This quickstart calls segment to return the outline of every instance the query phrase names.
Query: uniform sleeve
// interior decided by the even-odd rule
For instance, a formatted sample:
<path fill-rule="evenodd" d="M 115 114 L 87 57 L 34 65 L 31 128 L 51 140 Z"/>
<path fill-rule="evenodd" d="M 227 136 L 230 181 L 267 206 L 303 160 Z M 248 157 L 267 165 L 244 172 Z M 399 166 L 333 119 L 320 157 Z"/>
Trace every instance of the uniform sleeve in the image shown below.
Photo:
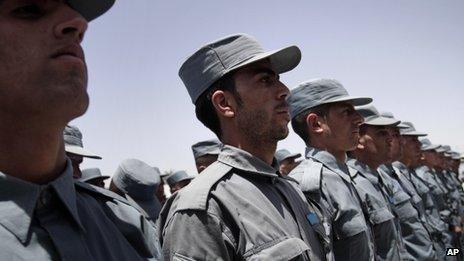
<path fill-rule="evenodd" d="M 231 231 L 217 215 L 204 211 L 197 211 L 187 210 L 176 212 L 166 224 L 163 231 L 163 244 L 162 249 L 165 260 L 234 260 L 235 252 L 235 243 Z"/>

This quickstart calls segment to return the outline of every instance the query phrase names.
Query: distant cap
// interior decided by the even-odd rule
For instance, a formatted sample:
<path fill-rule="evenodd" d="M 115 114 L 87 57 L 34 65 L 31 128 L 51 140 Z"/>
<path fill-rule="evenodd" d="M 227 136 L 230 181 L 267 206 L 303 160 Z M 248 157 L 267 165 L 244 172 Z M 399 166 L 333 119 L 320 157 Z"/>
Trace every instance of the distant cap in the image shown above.
<path fill-rule="evenodd" d="M 112 178 L 112 181 L 116 187 L 124 193 L 126 197 L 131 203 L 135 203 L 145 211 L 149 218 L 156 219 L 162 206 L 155 197 L 155 192 L 161 180 L 159 171 L 144 162 L 137 159 L 126 159 L 120 163 Z"/>
<path fill-rule="evenodd" d="M 110 177 L 105 175 L 105 176 L 101 174 L 101 172 L 99 168 L 87 168 L 89 169 L 84 169 L 80 172 L 82 172 L 82 174 L 81 178 L 78 179 L 79 181 L 84 182 L 90 181 L 96 179 L 100 179 L 104 180 L 109 178 Z"/>
<path fill-rule="evenodd" d="M 292 153 L 289 151 L 285 149 L 279 149 L 281 150 L 277 150 L 275 154 L 275 157 L 279 165 L 283 160 L 287 159 L 292 158 L 297 158 L 301 157 L 301 154 L 299 153 Z"/>
<path fill-rule="evenodd" d="M 386 117 L 382 116 L 376 108 L 372 105 L 366 105 L 362 106 L 358 106 L 355 108 L 358 113 L 362 116 L 363 116 L 364 120 L 363 124 L 377 126 L 394 126 L 399 125 L 400 121 L 395 119 L 392 117 Z"/>
<path fill-rule="evenodd" d="M 63 132 L 63 136 L 65 144 L 65 150 L 66 152 L 78 155 L 89 158 L 100 159 L 102 158 L 90 151 L 83 148 L 82 135 L 82 134 L 78 128 L 74 126 L 69 125 L 67 126 L 66 126 Z"/>
<path fill-rule="evenodd" d="M 215 139 L 211 139 L 211 140 L 202 141 L 194 144 L 191 146 L 194 157 L 196 159 L 205 155 L 219 155 L 220 152 L 223 145 L 222 144 L 219 140 Z"/>
<path fill-rule="evenodd" d="M 453 151 L 452 155 L 452 159 L 455 160 L 460 160 L 461 156 L 462 155 L 458 152 Z"/>
<path fill-rule="evenodd" d="M 435 149 L 437 151 L 435 152 L 442 153 L 443 153 L 450 149 L 450 147 L 446 145 L 439 145 L 439 147 Z"/>
<path fill-rule="evenodd" d="M 168 176 L 167 180 L 166 180 L 169 186 L 171 186 L 178 182 L 185 180 L 190 180 L 194 178 L 195 177 L 191 176 L 186 172 L 182 170 L 175 172 L 169 176 Z"/>
<path fill-rule="evenodd" d="M 288 102 L 290 106 L 290 111 L 292 119 L 306 110 L 325 104 L 339 102 L 347 102 L 355 106 L 365 105 L 373 101 L 371 98 L 350 96 L 342 84 L 335 80 L 331 79 L 314 79 L 301 83 L 295 88 L 291 90 L 291 94 L 288 99 Z"/>
<path fill-rule="evenodd" d="M 182 65 L 179 71 L 179 75 L 187 89 L 193 103 L 195 104 L 199 96 L 209 88 L 218 80 L 226 74 L 232 71 L 261 60 L 268 58 L 274 71 L 278 74 L 290 71 L 298 65 L 301 59 L 301 53 L 298 47 L 294 46 L 287 47 L 277 50 L 266 52 L 254 38 L 245 34 L 237 34 L 228 36 L 205 45 L 188 58 Z"/>
<path fill-rule="evenodd" d="M 421 149 L 422 151 L 435 150 L 441 146 L 437 144 L 432 144 L 430 140 L 426 138 L 422 138 L 421 140 L 420 138 L 421 145 Z"/>
<path fill-rule="evenodd" d="M 379 114 L 384 117 L 393 119 L 398 120 L 394 117 L 393 113 L 386 111 L 382 112 Z M 400 120 L 400 123 L 397 125 L 396 126 L 397 128 L 402 129 L 408 128 L 408 126 L 403 124 Z"/>
<path fill-rule="evenodd" d="M 88 21 L 90 21 L 105 13 L 107 11 L 112 7 L 115 1 L 116 0 L 69 0 L 65 1 L 69 4 L 69 6 L 75 10 L 83 16 Z"/>
<path fill-rule="evenodd" d="M 407 128 L 404 128 L 400 129 L 400 134 L 403 136 L 427 136 L 427 134 L 422 132 L 416 131 L 415 127 L 414 126 L 411 122 L 402 122 L 403 125 L 407 126 Z"/>

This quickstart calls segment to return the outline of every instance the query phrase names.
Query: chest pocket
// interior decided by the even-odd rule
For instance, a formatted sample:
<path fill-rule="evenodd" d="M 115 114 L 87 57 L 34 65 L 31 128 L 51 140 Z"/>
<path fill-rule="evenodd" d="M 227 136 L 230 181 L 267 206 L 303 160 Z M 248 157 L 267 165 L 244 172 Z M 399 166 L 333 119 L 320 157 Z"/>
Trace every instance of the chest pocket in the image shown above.
<path fill-rule="evenodd" d="M 244 256 L 245 260 L 253 261 L 264 260 L 283 260 L 281 261 L 294 259 L 298 260 L 297 256 L 298 257 L 305 253 L 309 248 L 304 241 L 298 238 L 286 238 L 277 242 L 271 242 L 271 244 L 262 245 L 254 248 L 249 251 Z M 303 257 L 301 260 L 305 260 Z"/>
<path fill-rule="evenodd" d="M 411 203 L 411 197 L 403 191 L 402 190 L 398 190 L 394 195 L 394 199 L 395 203 L 393 209 L 396 214 L 401 221 L 406 220 L 413 217 L 417 215 L 417 212 L 413 207 Z"/>
<path fill-rule="evenodd" d="M 388 207 L 376 198 L 368 194 L 366 195 L 365 210 L 367 215 L 370 223 L 372 225 L 376 225 L 385 222 L 394 218 L 393 214 L 389 211 Z"/>

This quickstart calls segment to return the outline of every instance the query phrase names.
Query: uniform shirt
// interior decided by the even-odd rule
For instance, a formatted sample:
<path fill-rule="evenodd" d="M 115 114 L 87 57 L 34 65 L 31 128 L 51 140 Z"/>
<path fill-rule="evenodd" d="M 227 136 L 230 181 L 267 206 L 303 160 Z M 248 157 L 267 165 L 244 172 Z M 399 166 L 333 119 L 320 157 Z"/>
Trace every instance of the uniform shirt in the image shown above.
<path fill-rule="evenodd" d="M 296 179 L 309 201 L 314 201 L 325 208 L 329 216 L 330 226 L 327 230 L 328 234 L 333 241 L 333 247 L 334 255 L 336 260 L 374 260 L 373 239 L 364 217 L 360 200 L 352 183 L 346 164 L 339 164 L 334 156 L 328 152 L 308 147 L 306 150 L 306 159 L 301 162 L 294 170 L 290 172 L 289 176 Z"/>
<path fill-rule="evenodd" d="M 433 170 L 426 166 L 421 166 L 415 169 L 417 175 L 429 188 L 432 193 L 433 199 L 435 204 L 437 208 L 440 212 L 443 217 L 447 220 L 449 220 L 449 215 L 450 213 L 446 201 L 446 197 L 445 192 L 437 181 L 434 177 Z"/>
<path fill-rule="evenodd" d="M 74 181 L 72 177 L 72 163 L 68 160 L 65 170 L 62 175 L 55 180 L 46 185 L 39 185 L 31 183 L 0 173 L 0 241 L 0 260 L 145 260 L 155 254 L 154 227 L 143 218 L 138 210 L 132 207 L 123 199 L 111 192 L 83 183 Z"/>
<path fill-rule="evenodd" d="M 323 227 L 314 215 L 300 190 L 292 179 L 280 176 L 275 168 L 247 152 L 226 144 L 222 149 L 217 161 L 206 169 L 187 186 L 173 195 L 166 203 L 158 220 L 159 236 L 165 259 L 172 260 L 291 260 L 324 260 L 324 252 L 317 233 L 324 235 Z"/>
<path fill-rule="evenodd" d="M 350 173 L 357 192 L 362 201 L 363 211 L 370 225 L 374 235 L 375 244 L 376 260 L 400 260 L 401 238 L 400 240 L 401 235 L 397 229 L 394 216 L 391 212 L 390 205 L 391 200 L 385 189 L 380 183 L 378 173 L 373 171 L 366 165 L 354 159 L 348 159 L 347 164 L 350 168 Z"/>
<path fill-rule="evenodd" d="M 396 181 L 399 186 L 392 187 L 395 191 L 395 206 L 394 211 L 399 216 L 405 247 L 410 257 L 414 260 L 436 260 L 437 258 L 431 235 L 427 226 L 425 219 L 421 216 L 423 208 L 421 208 L 421 199 L 410 182 L 402 175 L 398 168 L 394 168 L 391 163 L 379 166 L 379 173 L 386 178 L 390 178 L 395 181 Z M 410 204 L 405 200 L 408 196 L 411 204 Z M 404 203 L 399 205 L 399 201 Z"/>

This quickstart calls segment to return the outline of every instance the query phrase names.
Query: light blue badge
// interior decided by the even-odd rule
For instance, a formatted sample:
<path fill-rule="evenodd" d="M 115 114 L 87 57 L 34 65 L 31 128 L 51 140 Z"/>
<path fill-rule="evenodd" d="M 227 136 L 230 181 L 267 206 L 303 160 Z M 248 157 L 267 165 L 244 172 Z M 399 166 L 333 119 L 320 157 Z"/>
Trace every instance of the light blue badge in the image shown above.
<path fill-rule="evenodd" d="M 316 225 L 320 223 L 318 222 L 320 222 L 318 217 L 315 213 L 311 212 L 307 214 L 307 219 L 310 223 L 312 225 Z"/>

